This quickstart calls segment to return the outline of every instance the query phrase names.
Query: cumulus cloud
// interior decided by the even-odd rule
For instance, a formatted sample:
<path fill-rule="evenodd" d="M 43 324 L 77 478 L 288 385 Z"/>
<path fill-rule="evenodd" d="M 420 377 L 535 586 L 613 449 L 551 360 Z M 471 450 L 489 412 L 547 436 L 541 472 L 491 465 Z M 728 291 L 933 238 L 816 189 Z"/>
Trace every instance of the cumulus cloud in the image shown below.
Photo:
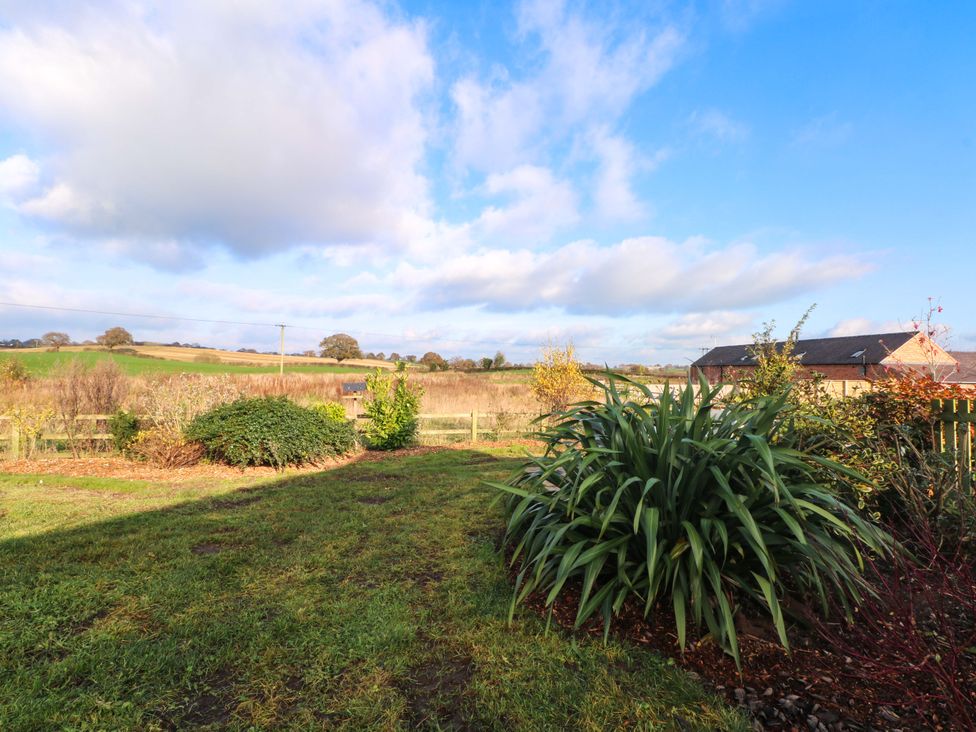
<path fill-rule="evenodd" d="M 185 0 L 152 7 L 122 1 L 71 9 L 54 2 L 11 5 L 0 34 L 0 103 L 7 118 L 42 140 L 48 151 L 42 172 L 15 155 L 0 171 L 4 186 L 20 191 L 43 176 L 51 185 L 20 204 L 23 213 L 57 223 L 70 233 L 109 237 L 176 239 L 223 243 L 239 253 L 256 254 L 310 241 L 336 244 L 384 239 L 397 231 L 404 216 L 428 209 L 426 181 L 417 171 L 425 151 L 427 133 L 423 99 L 434 79 L 423 24 L 397 20 L 367 1 L 304 0 L 285 11 L 270 4 Z"/>
<path fill-rule="evenodd" d="M 645 208 L 638 199 L 632 188 L 632 180 L 639 157 L 634 148 L 625 138 L 609 134 L 603 129 L 592 135 L 592 144 L 600 160 L 595 183 L 593 197 L 597 213 L 606 220 L 635 220 L 644 217 L 646 213 Z"/>
<path fill-rule="evenodd" d="M 570 136 L 577 127 L 587 128 L 616 120 L 626 109 L 636 95 L 653 85 L 673 64 L 683 44 L 683 36 L 674 26 L 666 25 L 655 34 L 629 32 L 585 18 L 579 13 L 569 12 L 559 0 L 536 0 L 520 4 L 518 15 L 520 40 L 543 57 L 537 71 L 525 78 L 513 79 L 506 70 L 496 71 L 485 81 L 472 76 L 457 81 L 451 93 L 457 111 L 455 161 L 459 166 L 489 172 L 507 169 L 520 161 L 541 162 L 545 147 Z"/>
<path fill-rule="evenodd" d="M 183 279 L 177 287 L 186 298 L 201 298 L 215 301 L 231 306 L 240 312 L 261 314 L 272 313 L 294 317 L 319 317 L 323 316 L 342 317 L 368 312 L 375 313 L 393 313 L 403 306 L 393 295 L 364 293 L 316 296 L 307 294 L 296 294 L 216 282 L 200 279 Z"/>
<path fill-rule="evenodd" d="M 0 161 L 0 198 L 18 197 L 28 192 L 36 186 L 40 175 L 40 169 L 37 163 L 23 154 L 17 154 Z"/>
<path fill-rule="evenodd" d="M 419 305 L 430 308 L 477 305 L 500 312 L 555 307 L 570 313 L 594 313 L 614 315 L 682 310 L 738 309 L 778 301 L 837 282 L 859 277 L 872 269 L 866 259 L 853 255 L 817 257 L 799 249 L 763 254 L 748 242 L 715 248 L 696 238 L 679 244 L 657 236 L 622 240 L 613 246 L 600 246 L 590 241 L 578 241 L 550 251 L 510 250 L 479 251 L 450 259 L 435 267 L 422 268 L 403 263 L 393 277 L 400 286 L 417 288 Z"/>
<path fill-rule="evenodd" d="M 878 321 L 862 317 L 840 320 L 827 334 L 832 337 L 838 337 L 877 333 L 889 333 L 910 330 L 910 326 L 906 328 L 894 320 Z"/>
<path fill-rule="evenodd" d="M 488 176 L 483 190 L 490 196 L 511 195 L 515 199 L 507 205 L 487 207 L 478 218 L 475 227 L 489 237 L 500 238 L 509 241 L 524 241 L 531 244 L 548 241 L 556 231 L 576 224 L 579 219 L 577 208 L 577 196 L 571 184 L 556 179 L 548 169 L 536 166 L 521 165 L 505 173 L 499 173 Z"/>
<path fill-rule="evenodd" d="M 747 313 L 731 311 L 716 311 L 701 313 L 687 313 L 673 320 L 658 331 L 656 335 L 664 340 L 675 341 L 685 341 L 722 336 L 742 329 L 752 321 L 752 316 Z"/>

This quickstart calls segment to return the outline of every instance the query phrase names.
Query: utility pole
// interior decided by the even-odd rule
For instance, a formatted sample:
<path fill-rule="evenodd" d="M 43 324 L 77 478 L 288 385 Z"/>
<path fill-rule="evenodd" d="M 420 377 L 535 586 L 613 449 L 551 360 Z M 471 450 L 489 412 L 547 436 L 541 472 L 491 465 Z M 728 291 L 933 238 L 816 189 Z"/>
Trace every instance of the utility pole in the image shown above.
<path fill-rule="evenodd" d="M 279 373 L 280 376 L 283 376 L 284 370 L 284 350 L 285 332 L 286 324 L 277 324 L 280 329 L 280 350 Z"/>

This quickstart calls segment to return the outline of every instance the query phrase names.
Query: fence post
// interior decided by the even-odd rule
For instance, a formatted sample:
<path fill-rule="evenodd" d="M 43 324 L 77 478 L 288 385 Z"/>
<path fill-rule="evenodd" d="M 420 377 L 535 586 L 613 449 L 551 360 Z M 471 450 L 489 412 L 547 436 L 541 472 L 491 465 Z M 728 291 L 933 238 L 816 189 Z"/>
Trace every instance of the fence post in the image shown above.
<path fill-rule="evenodd" d="M 972 485 L 972 446 L 970 416 L 970 401 L 961 399 L 958 403 L 956 418 L 956 424 L 959 468 L 964 488 L 968 491 Z"/>
<path fill-rule="evenodd" d="M 478 425 L 478 414 L 477 410 L 471 411 L 471 431 L 470 435 L 472 443 L 477 441 Z"/>
<path fill-rule="evenodd" d="M 15 421 L 11 420 L 11 426 L 9 450 L 11 459 L 16 460 L 19 458 L 20 446 L 20 433 L 18 424 Z"/>

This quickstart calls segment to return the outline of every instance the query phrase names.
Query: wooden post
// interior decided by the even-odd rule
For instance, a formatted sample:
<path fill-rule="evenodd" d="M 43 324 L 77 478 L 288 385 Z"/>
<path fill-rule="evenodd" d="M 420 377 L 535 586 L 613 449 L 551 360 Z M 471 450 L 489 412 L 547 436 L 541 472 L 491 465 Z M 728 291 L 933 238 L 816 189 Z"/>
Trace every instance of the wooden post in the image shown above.
<path fill-rule="evenodd" d="M 848 397 L 848 386 L 849 382 L 846 379 L 842 381 L 842 395 L 843 399 Z"/>
<path fill-rule="evenodd" d="M 279 324 L 280 332 L 280 351 L 279 372 L 279 376 L 283 377 L 284 369 L 284 354 L 285 326 L 284 324 Z"/>
<path fill-rule="evenodd" d="M 471 411 L 471 432 L 470 437 L 472 442 L 477 442 L 478 426 L 478 414 L 477 410 Z"/>
<path fill-rule="evenodd" d="M 17 460 L 19 458 L 20 446 L 20 434 L 18 424 L 12 420 L 11 420 L 10 447 L 9 445 L 10 455 L 13 460 Z"/>
<path fill-rule="evenodd" d="M 973 478 L 972 471 L 972 442 L 970 426 L 970 400 L 959 400 L 957 409 L 955 426 L 957 434 L 958 455 L 960 474 L 964 488 L 968 491 L 971 487 Z"/>
<path fill-rule="evenodd" d="M 955 425 L 951 424 L 953 423 L 956 410 L 956 400 L 943 400 L 943 411 L 941 417 L 942 423 L 942 430 L 944 437 L 944 449 L 948 452 L 955 453 L 957 448 Z"/>

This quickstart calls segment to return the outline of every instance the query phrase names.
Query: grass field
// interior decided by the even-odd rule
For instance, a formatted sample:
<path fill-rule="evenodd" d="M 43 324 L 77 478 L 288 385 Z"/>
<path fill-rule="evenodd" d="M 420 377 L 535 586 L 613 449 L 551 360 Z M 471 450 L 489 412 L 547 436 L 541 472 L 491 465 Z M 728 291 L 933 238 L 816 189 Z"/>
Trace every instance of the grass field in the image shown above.
<path fill-rule="evenodd" d="M 443 451 L 352 464 L 335 470 L 280 478 L 176 485 L 105 479 L 26 475 L 0 475 L 0 729 L 502 729 L 747 729 L 743 720 L 670 663 L 638 647 L 555 631 L 547 635 L 541 618 L 520 612 L 511 628 L 504 622 L 511 591 L 498 547 L 503 520 L 483 479 L 503 479 L 516 465 L 509 450 Z"/>
<path fill-rule="evenodd" d="M 242 361 L 209 363 L 190 360 L 168 356 L 163 347 L 157 347 L 143 356 L 126 353 L 112 353 L 105 351 L 86 351 L 80 350 L 56 352 L 49 352 L 39 349 L 23 349 L 0 351 L 0 359 L 14 357 L 22 361 L 33 376 L 46 376 L 60 364 L 70 359 L 79 359 L 88 364 L 93 364 L 102 360 L 113 360 L 127 374 L 135 376 L 157 373 L 252 374 L 277 374 L 280 369 L 276 360 L 268 359 L 266 363 L 260 364 Z M 286 373 L 367 373 L 370 369 L 370 365 L 351 365 L 326 362 L 315 363 L 313 358 L 299 361 L 286 361 L 285 367 Z M 212 354 L 219 352 L 206 351 L 195 355 L 209 354 L 215 358 L 223 358 Z M 171 349 L 175 351 L 185 351 L 197 349 Z"/>

